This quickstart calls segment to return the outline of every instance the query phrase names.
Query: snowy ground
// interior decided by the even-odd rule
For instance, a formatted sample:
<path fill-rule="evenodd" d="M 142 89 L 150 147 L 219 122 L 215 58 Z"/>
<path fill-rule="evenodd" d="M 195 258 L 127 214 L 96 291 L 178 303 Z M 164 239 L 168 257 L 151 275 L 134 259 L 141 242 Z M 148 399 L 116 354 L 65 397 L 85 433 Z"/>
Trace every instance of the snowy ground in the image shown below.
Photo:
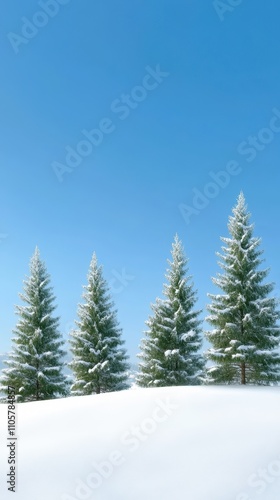
<path fill-rule="evenodd" d="M 0 500 L 15 498 L 22 500 L 167 500 L 173 499 L 180 500 L 275 500 L 279 498 L 280 484 L 280 388 L 188 387 L 130 390 L 124 392 L 17 405 L 18 424 L 17 429 L 16 465 L 17 489 L 15 497 L 7 489 L 8 456 L 7 439 L 7 405 L 0 405 Z"/>

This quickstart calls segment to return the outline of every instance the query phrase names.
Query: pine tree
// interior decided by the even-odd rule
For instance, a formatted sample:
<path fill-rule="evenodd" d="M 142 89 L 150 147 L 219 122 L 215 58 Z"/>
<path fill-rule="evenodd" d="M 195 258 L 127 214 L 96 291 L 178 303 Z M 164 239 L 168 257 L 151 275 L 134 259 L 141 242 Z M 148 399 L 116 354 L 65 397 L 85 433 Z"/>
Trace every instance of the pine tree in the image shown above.
<path fill-rule="evenodd" d="M 30 263 L 30 275 L 24 283 L 24 293 L 20 294 L 20 298 L 26 305 L 16 307 L 16 313 L 20 319 L 14 331 L 15 337 L 12 339 L 14 346 L 5 363 L 8 368 L 2 370 L 0 390 L 7 394 L 9 386 L 15 387 L 17 401 L 21 402 L 51 399 L 61 396 L 66 396 L 68 392 L 67 380 L 63 372 L 63 364 L 62 359 L 65 354 L 62 348 L 64 343 L 58 330 L 59 319 L 52 315 L 55 309 L 54 302 L 55 298 L 50 287 L 50 277 L 42 260 L 37 247 Z"/>
<path fill-rule="evenodd" d="M 98 265 L 95 253 L 92 258 L 88 275 L 88 284 L 84 287 L 85 291 L 83 295 L 84 303 L 78 305 L 78 313 L 79 321 L 76 322 L 78 329 L 72 332 L 70 341 L 73 358 L 69 365 L 74 374 L 74 382 L 70 390 L 73 395 L 89 395 L 121 390 L 129 388 L 127 382 L 129 365 L 127 361 L 128 357 L 123 346 L 124 342 L 121 338 L 121 330 L 118 326 L 116 314 L 108 291 L 108 287 L 103 275 L 102 266 Z"/>
<path fill-rule="evenodd" d="M 137 378 L 138 385 L 145 387 L 154 387 L 186 385 L 196 385 L 200 383 L 204 367 L 204 360 L 198 352 L 201 346 L 201 332 L 199 316 L 200 312 L 193 309 L 196 302 L 196 293 L 193 289 L 193 285 L 190 281 L 191 277 L 187 275 L 188 270 L 187 265 L 188 261 L 185 256 L 183 246 L 176 234 L 171 252 L 172 261 L 168 261 L 169 265 L 166 276 L 167 280 L 163 292 L 165 299 L 156 298 L 156 303 L 151 306 L 153 313 L 146 323 L 149 328 L 141 344 L 139 371 Z"/>
<path fill-rule="evenodd" d="M 208 379 L 210 383 L 243 384 L 252 384 L 265 385 L 274 383 L 280 380 L 280 357 L 277 348 L 279 347 L 280 329 L 276 322 L 280 315 L 277 309 L 277 300 L 269 295 L 275 286 L 270 283 L 263 283 L 269 272 L 268 268 L 262 271 L 259 267 L 263 260 L 259 258 L 263 252 L 259 248 L 261 240 L 253 236 L 254 225 L 250 223 L 250 217 L 243 193 L 238 196 L 237 204 L 233 209 L 233 215 L 229 217 L 228 229 L 231 237 L 222 237 L 221 241 L 226 245 L 222 247 L 223 254 L 217 254 L 220 259 L 219 265 L 223 271 L 212 281 L 223 291 L 222 295 L 208 294 L 212 301 L 208 308 L 210 315 L 207 319 L 214 329 L 205 333 L 212 346 L 207 352 L 207 358 L 215 364 L 208 369 Z"/>

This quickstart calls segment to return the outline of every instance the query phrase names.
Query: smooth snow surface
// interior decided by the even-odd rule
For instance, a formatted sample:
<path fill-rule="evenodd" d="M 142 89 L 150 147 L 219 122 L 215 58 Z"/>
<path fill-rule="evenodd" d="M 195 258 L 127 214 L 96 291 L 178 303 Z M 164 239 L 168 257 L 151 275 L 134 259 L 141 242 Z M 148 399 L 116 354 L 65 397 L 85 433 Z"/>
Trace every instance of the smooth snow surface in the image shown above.
<path fill-rule="evenodd" d="M 175 500 L 275 500 L 279 498 L 280 486 L 280 388 L 200 387 L 174 387 L 154 389 L 139 389 L 92 396 L 75 397 L 57 400 L 21 404 L 17 406 L 18 423 L 17 428 L 17 490 L 15 496 L 7 490 L 7 405 L 0 405 L 0 500 L 15 498 L 19 500 Z"/>

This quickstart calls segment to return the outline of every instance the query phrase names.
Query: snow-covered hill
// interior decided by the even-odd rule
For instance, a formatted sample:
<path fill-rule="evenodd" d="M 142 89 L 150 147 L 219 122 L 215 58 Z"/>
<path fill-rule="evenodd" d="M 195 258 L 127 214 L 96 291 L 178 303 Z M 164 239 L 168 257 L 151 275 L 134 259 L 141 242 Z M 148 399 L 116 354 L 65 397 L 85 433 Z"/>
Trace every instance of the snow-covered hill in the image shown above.
<path fill-rule="evenodd" d="M 21 404 L 16 407 L 18 420 L 16 452 L 17 458 L 16 469 L 17 487 L 15 499 L 23 500 L 200 500 L 275 500 L 279 498 L 280 484 L 280 446 L 279 433 L 280 411 L 280 388 L 190 387 L 174 387 L 159 389 L 140 389 L 100 395 Z M 1 500 L 11 499 L 12 495 L 7 488 L 8 457 L 7 436 L 7 405 L 0 405 L 0 475 Z"/>

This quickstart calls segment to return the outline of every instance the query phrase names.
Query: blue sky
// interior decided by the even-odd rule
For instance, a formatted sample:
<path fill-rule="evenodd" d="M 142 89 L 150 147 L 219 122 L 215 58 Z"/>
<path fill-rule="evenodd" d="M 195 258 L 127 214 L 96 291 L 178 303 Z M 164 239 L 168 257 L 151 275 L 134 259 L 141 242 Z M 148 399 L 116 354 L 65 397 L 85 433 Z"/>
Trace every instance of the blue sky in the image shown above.
<path fill-rule="evenodd" d="M 113 287 L 112 294 L 128 351 L 134 361 L 150 309 L 150 305 L 161 292 L 172 241 L 176 231 L 183 242 L 198 295 L 198 308 L 206 308 L 208 291 L 215 291 L 210 279 L 218 270 L 215 252 L 220 250 L 220 236 L 227 235 L 227 219 L 239 193 L 243 190 L 255 223 L 255 234 L 262 237 L 266 264 L 271 267 L 270 279 L 275 282 L 278 297 L 280 287 L 278 218 L 280 201 L 279 192 L 280 112 L 279 26 L 280 6 L 276 2 L 246 1 L 233 8 L 206 0 L 173 1 L 169 0 L 133 1 L 70 0 L 44 7 L 47 1 L 15 0 L 9 3 L 1 0 L 2 12 L 0 51 L 1 64 L 0 127 L 1 190 L 0 233 L 0 270 L 1 274 L 0 307 L 1 352 L 10 350 L 11 332 L 17 321 L 14 311 L 31 256 L 37 244 L 52 278 L 64 337 L 73 324 L 93 251 L 103 265 L 105 277 Z M 90 146 L 80 143 L 86 139 L 82 131 L 97 129 L 91 154 L 79 158 L 76 168 L 66 163 L 67 146 L 77 151 Z M 218 187 L 212 176 L 221 171 L 228 171 L 221 176 L 225 187 Z M 199 209 L 194 196 L 198 191 L 205 194 Z M 59 163 L 65 170 L 60 176 L 55 173 L 53 165 Z M 122 284 L 118 276 L 124 274 L 130 276 Z"/>

